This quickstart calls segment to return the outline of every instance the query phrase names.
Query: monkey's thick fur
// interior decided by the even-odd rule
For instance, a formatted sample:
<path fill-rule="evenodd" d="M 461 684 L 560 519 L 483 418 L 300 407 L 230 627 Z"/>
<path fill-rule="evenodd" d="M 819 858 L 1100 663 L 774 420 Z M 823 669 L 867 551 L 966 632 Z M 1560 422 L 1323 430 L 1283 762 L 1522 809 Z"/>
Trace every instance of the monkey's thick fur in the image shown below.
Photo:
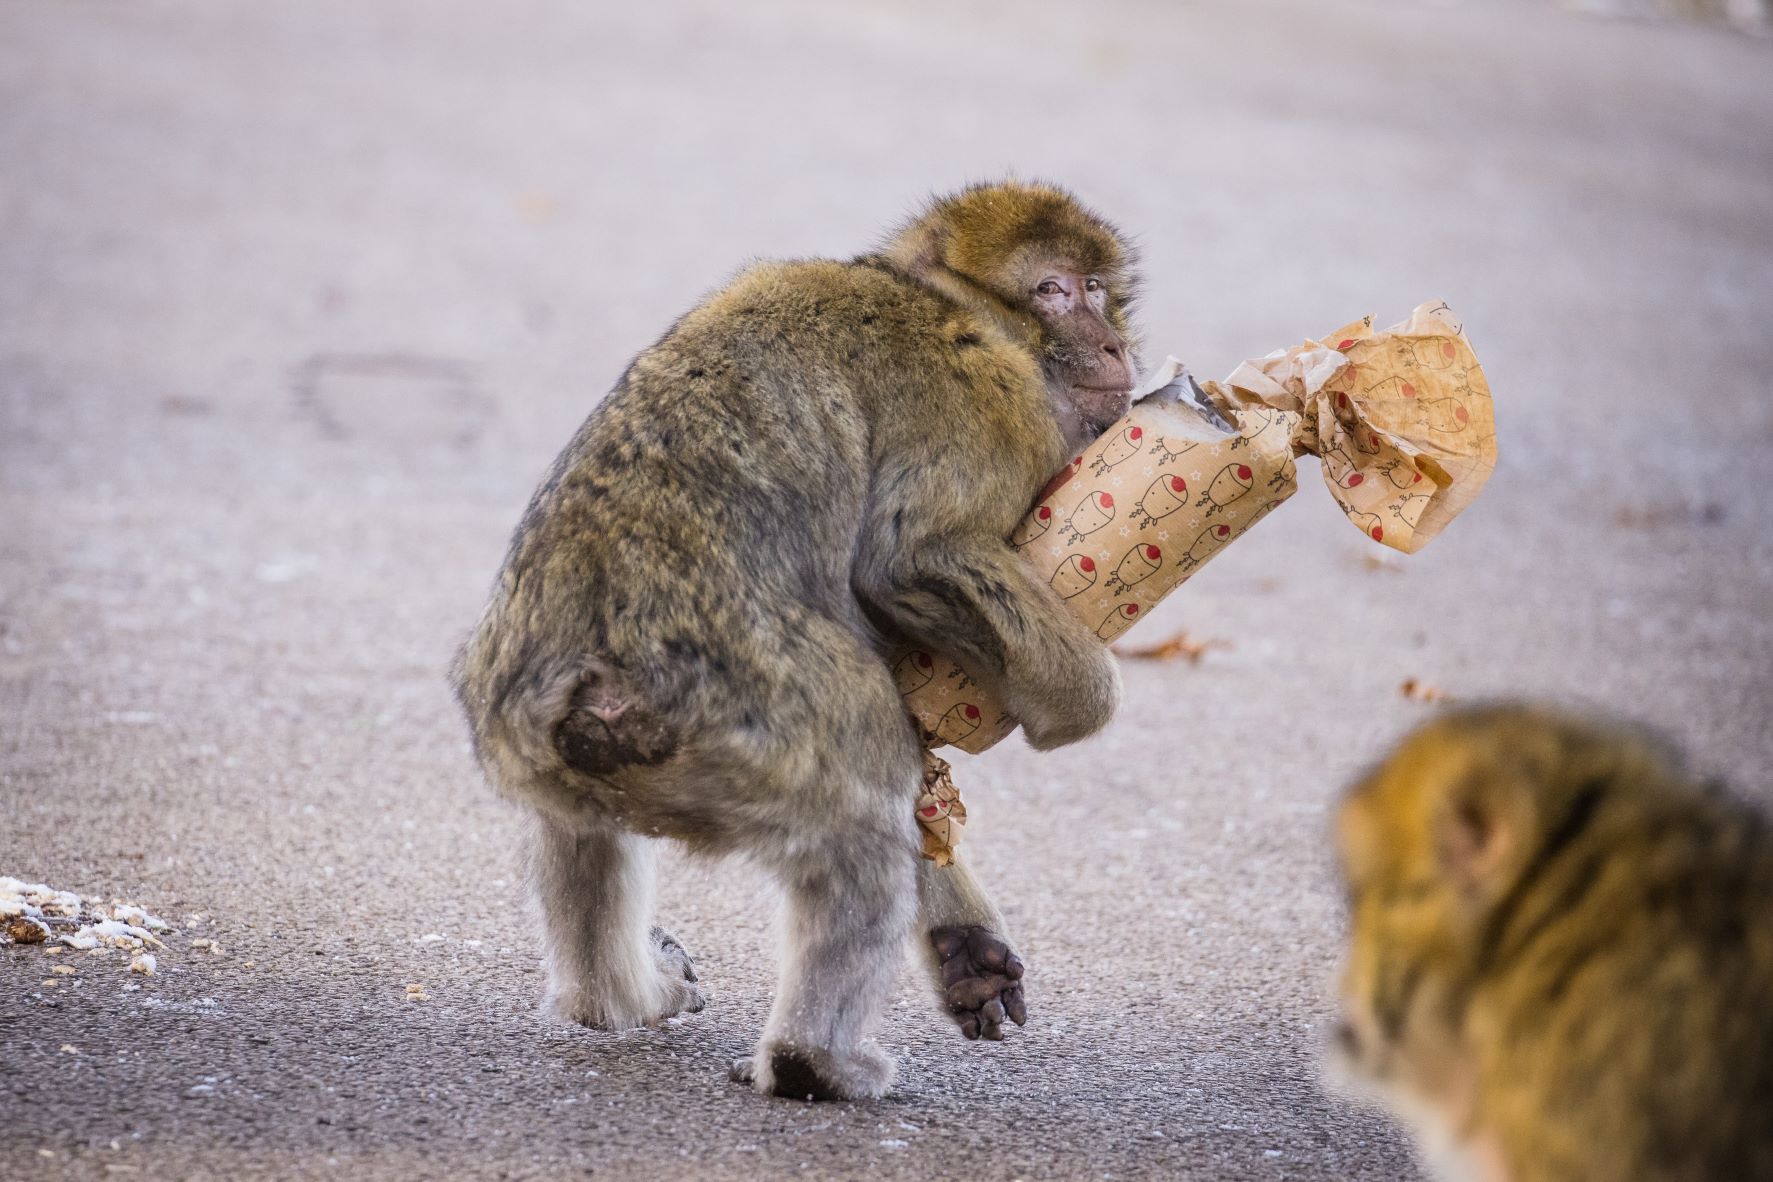
<path fill-rule="evenodd" d="M 1352 907 L 1352 948 L 1344 980 L 1343 1052 L 1354 1074 L 1376 1082 L 1424 1134 L 1425 1147 L 1450 1177 L 1533 1182 L 1762 1182 L 1773 1179 L 1773 835 L 1764 814 L 1690 778 L 1659 744 L 1632 730 L 1530 707 L 1497 706 L 1456 712 L 1424 727 L 1351 793 L 1340 814 L 1339 836 Z"/>
<path fill-rule="evenodd" d="M 780 989 L 757 1055 L 734 1069 L 766 1092 L 824 1097 L 881 1095 L 892 1080 L 892 1062 L 869 1038 L 915 921 L 939 986 L 969 1037 L 1021 1016 L 1020 964 L 1007 944 L 1000 915 L 963 866 L 937 870 L 919 859 L 912 807 L 921 781 L 920 747 L 880 650 L 885 634 L 903 635 L 954 655 L 1020 717 L 1030 742 L 1043 749 L 1083 738 L 1107 723 L 1118 701 L 1118 673 L 1104 648 L 1004 542 L 1045 481 L 1126 406 L 1090 380 L 1103 366 L 1124 372 L 1129 253 L 1108 225 L 1051 186 L 983 185 L 935 203 L 876 252 L 854 260 L 756 264 L 693 310 L 636 359 L 558 459 L 514 534 L 500 579 L 454 673 L 482 766 L 496 789 L 535 811 L 534 888 L 544 916 L 551 1005 L 562 1015 L 591 1026 L 622 1029 L 702 1007 L 688 956 L 652 923 L 651 837 L 673 837 L 702 852 L 744 852 L 776 873 L 787 897 Z M 1028 294 L 1053 265 L 1101 284 L 1099 320 L 1042 320 Z"/>

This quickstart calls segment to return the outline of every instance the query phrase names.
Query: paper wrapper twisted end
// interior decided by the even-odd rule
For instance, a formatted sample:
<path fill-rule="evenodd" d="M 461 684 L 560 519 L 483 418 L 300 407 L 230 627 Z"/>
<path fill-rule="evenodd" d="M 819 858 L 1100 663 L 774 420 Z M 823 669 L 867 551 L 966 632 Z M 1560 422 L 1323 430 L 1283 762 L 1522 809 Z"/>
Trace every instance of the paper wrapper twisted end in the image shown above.
<path fill-rule="evenodd" d="M 1443 302 L 1421 305 L 1404 323 L 1376 332 L 1369 316 L 1331 334 L 1241 365 L 1223 382 L 1196 383 L 1173 357 L 1135 393 L 1142 396 L 1125 419 L 1108 429 L 1056 477 L 1007 541 L 1104 644 L 1118 639 L 1160 600 L 1297 491 L 1295 455 L 1316 454 L 1328 489 L 1350 521 L 1372 540 L 1408 553 L 1420 549 L 1476 498 L 1497 461 L 1490 391 L 1458 319 Z M 965 669 L 939 653 L 907 646 L 889 658 L 905 704 L 932 746 L 952 745 L 977 754 L 1014 731 L 1017 722 Z M 927 789 L 922 805 L 954 803 Z M 942 769 L 929 783 L 947 783 Z"/>
<path fill-rule="evenodd" d="M 1324 482 L 1351 522 L 1374 540 L 1409 554 L 1421 549 L 1473 501 L 1497 462 L 1491 394 L 1461 324 L 1444 301 L 1419 306 L 1407 321 L 1376 334 L 1370 315 L 1328 336 L 1239 366 L 1224 382 L 1203 382 L 1205 393 L 1234 416 L 1281 412 L 1298 418 L 1290 424 L 1294 453 L 1318 455 Z"/>
<path fill-rule="evenodd" d="M 923 789 L 917 801 L 915 812 L 922 834 L 922 856 L 943 868 L 954 861 L 954 849 L 963 834 L 967 813 L 950 773 L 950 765 L 934 753 L 933 747 L 941 743 L 933 733 L 919 728 L 923 744 Z"/>

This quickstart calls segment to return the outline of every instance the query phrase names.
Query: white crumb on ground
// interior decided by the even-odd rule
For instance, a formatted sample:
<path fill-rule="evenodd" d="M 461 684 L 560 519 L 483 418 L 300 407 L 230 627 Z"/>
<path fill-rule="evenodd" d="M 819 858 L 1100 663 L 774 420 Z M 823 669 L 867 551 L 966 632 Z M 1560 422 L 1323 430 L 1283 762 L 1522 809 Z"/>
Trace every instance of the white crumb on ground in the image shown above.
<path fill-rule="evenodd" d="M 138 905 L 114 898 L 109 904 L 45 885 L 0 874 L 0 944 L 13 944 L 22 934 L 24 942 L 40 949 L 44 955 L 54 955 L 68 949 L 100 956 L 122 952 L 132 973 L 152 976 L 159 965 L 154 950 L 165 953 L 167 946 L 155 933 L 172 933 L 171 924 Z M 49 968 L 54 975 L 44 983 L 52 984 L 78 973 L 74 965 L 60 964 Z M 219 955 L 221 947 L 211 939 L 204 944 Z M 32 927 L 42 934 L 34 943 L 30 937 Z"/>

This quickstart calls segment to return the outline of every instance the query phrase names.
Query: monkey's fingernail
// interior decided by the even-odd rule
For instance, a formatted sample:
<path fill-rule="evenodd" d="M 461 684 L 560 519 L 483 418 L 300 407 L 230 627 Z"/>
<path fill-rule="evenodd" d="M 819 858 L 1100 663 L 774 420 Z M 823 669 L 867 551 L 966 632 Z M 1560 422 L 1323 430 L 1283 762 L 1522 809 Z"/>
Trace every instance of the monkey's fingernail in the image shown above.
<path fill-rule="evenodd" d="M 1024 964 L 1016 954 L 1012 953 L 1008 957 L 1005 966 L 1001 971 L 1003 975 L 1013 980 L 1019 980 L 1024 974 Z"/>
<path fill-rule="evenodd" d="M 1011 1020 L 1019 1026 L 1025 1026 L 1027 1018 L 1025 999 L 1022 989 L 1018 986 L 1006 992 L 1004 1002 L 1007 1014 Z"/>

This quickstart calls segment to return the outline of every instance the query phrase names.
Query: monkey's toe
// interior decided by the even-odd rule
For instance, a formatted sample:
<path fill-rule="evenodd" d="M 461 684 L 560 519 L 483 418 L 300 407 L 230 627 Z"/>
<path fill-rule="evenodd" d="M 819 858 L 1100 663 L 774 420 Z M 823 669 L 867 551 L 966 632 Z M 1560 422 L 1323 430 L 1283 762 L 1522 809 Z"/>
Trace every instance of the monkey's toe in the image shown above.
<path fill-rule="evenodd" d="M 754 1082 L 756 1071 L 755 1062 L 752 1056 L 744 1056 L 733 1060 L 729 1068 L 729 1078 L 731 1082 L 749 1085 Z"/>
<path fill-rule="evenodd" d="M 655 947 L 658 958 L 662 966 L 668 966 L 676 970 L 686 982 L 696 983 L 700 980 L 694 969 L 693 960 L 680 942 L 670 933 L 661 927 L 653 926 L 650 932 L 650 937 Z"/>
<path fill-rule="evenodd" d="M 1005 939 L 985 927 L 975 926 L 938 928 L 928 933 L 940 966 L 939 985 L 950 1014 L 966 1039 L 1002 1040 L 1005 1019 L 1023 1026 L 1027 1017 L 1022 978 L 1025 966 Z"/>

